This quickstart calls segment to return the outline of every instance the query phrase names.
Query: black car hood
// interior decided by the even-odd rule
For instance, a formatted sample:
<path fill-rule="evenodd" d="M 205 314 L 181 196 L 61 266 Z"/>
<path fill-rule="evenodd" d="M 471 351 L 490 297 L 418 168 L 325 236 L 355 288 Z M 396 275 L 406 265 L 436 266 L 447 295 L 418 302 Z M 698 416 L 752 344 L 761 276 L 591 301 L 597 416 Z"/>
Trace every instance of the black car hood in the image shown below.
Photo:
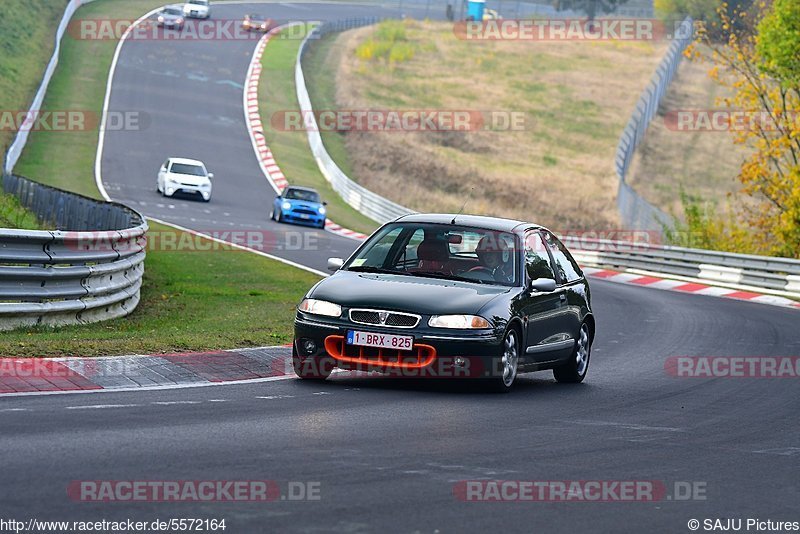
<path fill-rule="evenodd" d="M 488 303 L 499 295 L 508 293 L 514 288 L 457 281 L 427 278 L 404 275 L 364 273 L 345 271 L 338 271 L 332 276 L 320 282 L 308 296 L 317 299 L 330 301 L 349 308 L 358 307 L 409 312 L 426 315 L 451 314 L 475 314 Z"/>

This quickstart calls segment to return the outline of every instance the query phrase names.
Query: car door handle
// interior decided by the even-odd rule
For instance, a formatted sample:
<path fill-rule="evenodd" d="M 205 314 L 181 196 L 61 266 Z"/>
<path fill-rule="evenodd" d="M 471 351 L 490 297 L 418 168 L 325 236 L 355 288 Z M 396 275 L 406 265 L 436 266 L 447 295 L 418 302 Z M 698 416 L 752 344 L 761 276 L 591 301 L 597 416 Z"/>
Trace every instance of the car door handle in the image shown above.
<path fill-rule="evenodd" d="M 559 296 L 560 301 L 565 302 L 567 299 L 566 294 L 562 293 Z"/>

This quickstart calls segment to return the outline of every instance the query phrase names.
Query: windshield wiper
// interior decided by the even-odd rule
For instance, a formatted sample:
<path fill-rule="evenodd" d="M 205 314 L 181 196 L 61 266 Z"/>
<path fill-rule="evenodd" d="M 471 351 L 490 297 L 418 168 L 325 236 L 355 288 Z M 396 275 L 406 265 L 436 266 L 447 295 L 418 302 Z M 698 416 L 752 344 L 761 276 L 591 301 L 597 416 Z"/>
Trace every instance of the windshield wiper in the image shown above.
<path fill-rule="evenodd" d="M 427 272 L 410 272 L 406 274 L 413 276 L 415 276 L 431 278 L 448 280 L 459 281 L 471 282 L 481 284 L 488 284 L 493 283 L 488 281 L 463 277 L 456 275 L 451 275 Z"/>
<path fill-rule="evenodd" d="M 373 273 L 386 274 L 405 274 L 399 271 L 387 269 L 371 266 L 356 266 L 352 267 L 349 267 L 345 270 L 359 272 Z"/>

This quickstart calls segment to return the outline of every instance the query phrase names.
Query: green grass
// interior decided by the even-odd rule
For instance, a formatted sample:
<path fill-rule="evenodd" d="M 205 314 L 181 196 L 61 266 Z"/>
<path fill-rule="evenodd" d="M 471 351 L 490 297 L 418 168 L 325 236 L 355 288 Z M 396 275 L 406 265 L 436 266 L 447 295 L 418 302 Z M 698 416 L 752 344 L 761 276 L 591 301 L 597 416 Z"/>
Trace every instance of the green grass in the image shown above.
<path fill-rule="evenodd" d="M 33 213 L 21 206 L 17 198 L 12 195 L 0 195 L 0 228 L 11 229 L 21 229 L 32 230 L 43 229 Z"/>
<path fill-rule="evenodd" d="M 149 250 L 141 301 L 135 312 L 126 318 L 83 326 L 23 329 L 0 335 L 0 356 L 88 356 L 220 349 L 285 343 L 291 340 L 294 308 L 308 288 L 319 279 L 316 275 L 249 253 L 229 250 L 185 251 Z M 33 133 L 16 172 L 41 182 L 98 198 L 93 175 L 98 134 L 97 130 L 85 132 Z M 109 68 L 117 41 L 79 41 L 67 36 L 62 43 L 62 56 L 44 103 L 44 109 L 101 111 Z M 75 17 L 135 19 L 156 6 L 163 4 L 163 0 L 99 0 L 80 9 Z M 172 231 L 162 226 L 151 225 L 151 232 Z"/>
<path fill-rule="evenodd" d="M 27 110 L 39 84 L 54 47 L 55 29 L 69 0 L 0 0 L 0 110 L 7 111 Z M 7 130 L 0 130 L 0 156 L 4 156 L 16 132 Z"/>
<path fill-rule="evenodd" d="M 28 109 L 38 87 L 54 47 L 55 29 L 69 0 L 0 0 L 0 110 L 7 112 L 16 112 Z M 15 197 L 0 194 L 0 228 L 35 229 L 39 228 L 36 218 L 29 212 L 20 206 Z M 7 129 L 0 129 L 0 161 L 4 160 L 5 154 L 15 135 L 14 131 Z"/>
<path fill-rule="evenodd" d="M 312 154 L 304 131 L 280 131 L 270 127 L 270 118 L 275 112 L 299 110 L 296 95 L 296 86 L 294 80 L 296 55 L 301 41 L 297 39 L 273 39 L 267 45 L 262 62 L 263 69 L 259 93 L 259 102 L 262 118 L 265 124 L 265 134 L 266 140 L 278 164 L 291 184 L 315 187 L 328 203 L 328 217 L 336 223 L 353 230 L 369 234 L 378 226 L 375 222 L 350 207 L 331 187 L 329 183 L 321 173 Z M 334 109 L 324 103 L 313 100 L 315 109 Z M 328 145 L 327 138 L 322 138 L 327 149 L 337 151 L 343 148 L 335 145 Z M 308 74 L 314 71 L 314 64 L 310 63 L 304 71 Z M 338 152 L 330 154 L 339 163 Z M 306 84 L 314 86 L 315 80 L 308 79 Z M 343 165 L 342 169 L 346 174 L 350 170 Z"/>
<path fill-rule="evenodd" d="M 318 280 L 318 276 L 245 252 L 230 249 L 213 251 L 148 251 L 141 301 L 135 312 L 124 318 L 89 325 L 54 328 L 41 327 L 2 333 L 0 337 L 0 354 L 4 356 L 93 356 L 123 354 L 147 354 L 176 351 L 201 350 L 282 344 L 291 342 L 294 309 L 306 290 Z M 150 232 L 173 232 L 170 228 L 153 224 Z"/>
<path fill-rule="evenodd" d="M 99 131 L 95 130 L 74 132 L 32 132 L 15 172 L 36 181 L 96 198 L 101 198 L 94 182 L 94 161 Z M 78 40 L 68 32 L 62 41 L 61 55 L 56 73 L 51 82 L 42 108 L 50 110 L 75 110 L 93 113 L 98 117 L 102 111 L 108 73 L 116 46 L 117 40 Z M 100 0 L 81 7 L 73 19 L 113 18 L 133 21 L 145 13 L 163 4 L 163 0 Z"/>

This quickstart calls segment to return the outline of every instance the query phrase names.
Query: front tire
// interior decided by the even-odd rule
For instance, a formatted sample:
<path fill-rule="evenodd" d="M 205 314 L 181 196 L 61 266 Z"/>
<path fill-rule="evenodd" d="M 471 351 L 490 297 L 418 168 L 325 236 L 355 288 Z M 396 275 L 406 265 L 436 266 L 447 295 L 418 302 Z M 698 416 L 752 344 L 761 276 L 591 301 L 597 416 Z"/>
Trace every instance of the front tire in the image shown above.
<path fill-rule="evenodd" d="M 335 366 L 335 362 L 329 357 L 314 357 L 300 358 L 297 352 L 295 344 L 293 342 L 292 353 L 293 367 L 296 374 L 300 379 L 322 381 L 328 378 Z"/>
<path fill-rule="evenodd" d="M 585 321 L 581 326 L 575 349 L 566 364 L 553 369 L 553 373 L 556 380 L 561 383 L 578 383 L 582 382 L 587 374 L 591 350 L 592 336 L 588 325 Z"/>
<path fill-rule="evenodd" d="M 502 353 L 499 360 L 499 375 L 490 379 L 489 386 L 490 390 L 501 393 L 507 393 L 512 389 L 517 376 L 519 359 L 519 349 L 520 345 L 519 334 L 514 328 L 510 328 L 504 337 L 501 346 Z"/>

